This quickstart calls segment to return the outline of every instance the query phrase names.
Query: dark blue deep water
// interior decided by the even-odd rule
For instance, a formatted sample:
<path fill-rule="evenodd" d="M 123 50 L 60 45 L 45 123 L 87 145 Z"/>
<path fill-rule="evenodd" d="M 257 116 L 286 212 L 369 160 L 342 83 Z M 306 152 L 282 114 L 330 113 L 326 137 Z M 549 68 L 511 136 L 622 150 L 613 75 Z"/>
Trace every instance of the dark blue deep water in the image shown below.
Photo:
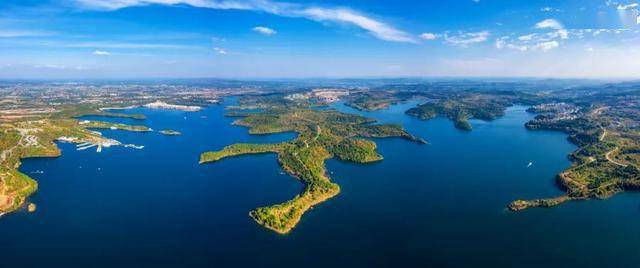
<path fill-rule="evenodd" d="M 492 122 L 473 121 L 473 132 L 456 131 L 451 121 L 439 118 L 425 123 L 402 113 L 413 104 L 398 105 L 381 112 L 360 113 L 338 103 L 337 109 L 376 118 L 383 122 L 403 124 L 409 131 L 428 140 L 431 145 L 419 145 L 399 139 L 377 139 L 379 150 L 385 159 L 377 163 L 360 165 L 334 160 L 326 162 L 331 176 L 342 188 L 341 194 L 307 213 L 290 235 L 278 235 L 255 224 L 247 215 L 251 209 L 288 200 L 303 188 L 298 181 L 282 173 L 274 155 L 238 157 L 207 165 L 198 165 L 198 155 L 204 151 L 218 149 L 235 142 L 276 142 L 295 138 L 293 133 L 262 136 L 248 136 L 246 129 L 230 125 L 232 119 L 223 117 L 224 108 L 216 105 L 198 113 L 136 109 L 126 112 L 147 114 L 148 120 L 106 119 L 126 123 L 145 124 L 156 130 L 173 129 L 183 132 L 183 136 L 165 136 L 158 133 L 135 133 L 104 130 L 104 135 L 129 143 L 145 145 L 143 150 L 118 147 L 104 149 L 101 154 L 92 149 L 77 152 L 72 144 L 59 144 L 64 154 L 58 158 L 25 160 L 20 170 L 39 181 L 39 190 L 30 200 L 39 206 L 35 213 L 20 211 L 0 218 L 0 267 L 308 267 L 370 267 L 374 266 L 429 267 L 636 267 L 640 261 L 640 195 L 632 193 L 619 195 L 605 201 L 572 202 L 553 209 L 534 209 L 518 213 L 507 212 L 504 207 L 513 199 L 547 197 L 562 194 L 554 184 L 554 175 L 570 165 L 566 155 L 575 149 L 562 133 L 526 130 L 522 125 L 532 117 L 522 106 L 509 109 L 506 116 Z M 44 174 L 31 174 L 41 169 Z"/>

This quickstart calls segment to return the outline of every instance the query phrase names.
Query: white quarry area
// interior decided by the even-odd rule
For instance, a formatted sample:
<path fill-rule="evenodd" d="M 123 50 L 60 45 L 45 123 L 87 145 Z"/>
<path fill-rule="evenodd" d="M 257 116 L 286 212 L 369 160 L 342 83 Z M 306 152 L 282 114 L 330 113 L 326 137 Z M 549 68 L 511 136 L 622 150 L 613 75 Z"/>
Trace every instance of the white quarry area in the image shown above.
<path fill-rule="evenodd" d="M 76 137 L 72 137 L 62 136 L 57 139 L 58 141 L 72 143 L 78 141 L 78 138 Z"/>
<path fill-rule="evenodd" d="M 293 93 L 295 94 L 291 94 L 284 97 L 284 99 L 292 101 L 301 100 L 305 100 L 309 99 L 309 94 Z"/>
<path fill-rule="evenodd" d="M 344 90 L 336 89 L 314 89 L 313 92 L 314 96 L 328 103 L 336 102 L 340 100 L 341 97 L 350 95 L 349 94 L 349 92 Z"/>
<path fill-rule="evenodd" d="M 154 101 L 156 102 L 149 103 L 143 106 L 147 108 L 158 109 L 167 109 L 174 110 L 189 111 L 193 112 L 201 110 L 202 108 L 198 106 L 177 105 L 173 104 L 169 104 L 165 102 L 161 101 Z"/>
<path fill-rule="evenodd" d="M 339 89 L 333 89 L 329 88 L 323 89 L 318 88 L 313 90 L 312 92 L 302 93 L 295 93 L 285 96 L 284 98 L 291 101 L 295 101 L 306 100 L 312 97 L 317 98 L 327 103 L 331 103 L 339 101 L 341 97 L 350 95 L 348 91 Z"/>

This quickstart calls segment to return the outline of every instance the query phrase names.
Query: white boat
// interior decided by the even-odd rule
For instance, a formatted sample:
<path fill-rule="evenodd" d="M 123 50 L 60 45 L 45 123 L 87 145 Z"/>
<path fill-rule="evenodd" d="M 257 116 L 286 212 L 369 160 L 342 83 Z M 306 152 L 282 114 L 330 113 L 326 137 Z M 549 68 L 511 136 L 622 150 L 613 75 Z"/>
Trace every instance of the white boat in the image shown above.
<path fill-rule="evenodd" d="M 144 146 L 142 145 L 127 144 L 123 146 L 126 148 L 130 148 L 139 149 L 139 150 L 144 148 Z"/>
<path fill-rule="evenodd" d="M 530 168 L 533 164 L 533 162 L 529 162 L 527 166 L 527 168 Z"/>
<path fill-rule="evenodd" d="M 92 144 L 82 147 L 78 147 L 77 150 L 83 150 L 97 146 L 96 144 Z"/>

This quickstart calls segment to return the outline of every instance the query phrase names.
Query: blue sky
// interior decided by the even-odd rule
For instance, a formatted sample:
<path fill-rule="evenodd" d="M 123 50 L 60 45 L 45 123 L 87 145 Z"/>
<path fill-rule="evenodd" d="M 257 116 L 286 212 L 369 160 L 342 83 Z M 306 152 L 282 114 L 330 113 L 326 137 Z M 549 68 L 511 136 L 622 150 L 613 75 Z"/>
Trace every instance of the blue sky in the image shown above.
<path fill-rule="evenodd" d="M 640 77 L 640 1 L 587 0 L 551 1 L 478 0 L 438 1 L 376 1 L 372 0 L 324 1 L 224 0 L 5 0 L 0 3 L 0 78 L 142 78 L 203 77 L 240 78 L 452 76 L 634 78 Z"/>

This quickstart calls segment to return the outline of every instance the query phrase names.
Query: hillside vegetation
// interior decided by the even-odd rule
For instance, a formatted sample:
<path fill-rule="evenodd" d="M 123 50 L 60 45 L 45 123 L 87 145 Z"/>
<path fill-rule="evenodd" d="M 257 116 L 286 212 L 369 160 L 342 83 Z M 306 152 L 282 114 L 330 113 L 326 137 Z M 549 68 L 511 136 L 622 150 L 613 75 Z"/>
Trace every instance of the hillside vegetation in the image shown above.
<path fill-rule="evenodd" d="M 421 139 L 410 135 L 399 126 L 393 125 L 374 125 L 374 121 L 360 116 L 341 113 L 334 110 L 319 110 L 306 108 L 276 105 L 261 113 L 248 114 L 233 124 L 248 127 L 251 134 L 264 134 L 286 132 L 298 132 L 298 137 L 291 141 L 275 144 L 236 144 L 228 146 L 219 151 L 202 153 L 199 163 L 215 162 L 227 157 L 249 154 L 276 153 L 280 164 L 286 172 L 299 179 L 306 185 L 302 193 L 283 203 L 255 209 L 249 215 L 258 223 L 279 233 L 288 233 L 293 229 L 308 209 L 340 193 L 340 187 L 328 177 L 324 163 L 327 159 L 336 157 L 342 160 L 360 163 L 366 163 L 381 160 L 382 156 L 377 153 L 375 142 L 363 138 L 399 137 L 421 143 L 426 143 Z"/>

